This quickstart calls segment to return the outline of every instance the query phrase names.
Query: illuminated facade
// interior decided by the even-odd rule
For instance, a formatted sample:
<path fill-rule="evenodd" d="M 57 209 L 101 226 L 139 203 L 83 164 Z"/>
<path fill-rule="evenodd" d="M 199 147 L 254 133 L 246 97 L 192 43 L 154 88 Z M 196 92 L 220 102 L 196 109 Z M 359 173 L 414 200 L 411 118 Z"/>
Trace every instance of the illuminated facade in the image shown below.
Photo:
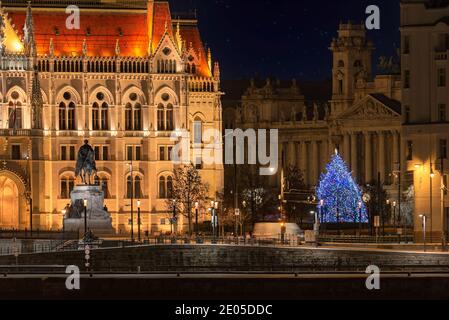
<path fill-rule="evenodd" d="M 448 84 L 449 24 L 449 5 L 447 1 L 402 0 L 401 5 L 402 66 L 403 82 L 403 116 L 404 122 L 403 131 L 407 169 L 413 175 L 416 192 L 415 204 L 416 208 L 415 223 L 420 234 L 422 235 L 422 215 L 427 216 L 427 233 L 429 239 L 431 234 L 433 241 L 439 242 L 442 234 L 441 230 L 448 232 L 447 220 L 449 215 L 449 201 L 447 189 L 447 182 L 449 171 L 449 166 L 447 149 L 449 138 L 449 117 L 448 113 L 449 97 Z"/>
<path fill-rule="evenodd" d="M 33 1 L 33 7 L 3 0 L 1 34 L 4 45 L 0 55 L 1 72 L 0 147 L 0 228 L 30 229 L 30 204 L 32 203 L 33 228 L 57 230 L 62 228 L 62 210 L 69 202 L 70 192 L 75 184 L 74 170 L 76 153 L 85 138 L 95 148 L 99 179 L 104 187 L 106 198 L 105 203 L 113 219 L 113 225 L 119 235 L 129 231 L 130 198 L 141 199 L 142 231 L 153 233 L 170 231 L 169 214 L 166 208 L 166 200 L 169 196 L 174 163 L 170 159 L 170 151 L 176 142 L 170 139 L 172 132 L 188 131 L 192 137 L 200 137 L 207 128 L 221 131 L 220 73 L 218 63 L 213 64 L 210 52 L 203 47 L 196 19 L 172 19 L 168 1 L 62 1 L 57 5 L 48 0 Z M 223 189 L 223 168 L 221 164 L 209 165 L 203 164 L 200 171 L 203 179 L 209 186 L 211 199 Z M 65 7 L 71 4 L 81 7 L 80 29 L 67 30 Z"/>
<path fill-rule="evenodd" d="M 380 179 L 385 188 L 392 203 L 399 203 L 398 196 L 400 184 L 403 191 L 407 190 L 411 182 L 404 173 L 400 182 L 399 175 L 404 159 L 401 155 L 401 127 L 402 123 L 401 108 L 401 83 L 400 70 L 396 70 L 393 64 L 384 63 L 382 73 L 374 76 L 371 69 L 373 45 L 367 38 L 364 26 L 348 23 L 339 25 L 338 37 L 332 41 L 330 48 L 333 55 L 332 81 L 328 90 L 323 84 L 300 83 L 295 80 L 289 83 L 268 79 L 264 84 L 253 80 L 242 97 L 238 107 L 225 108 L 224 113 L 225 127 L 280 129 L 279 161 L 285 169 L 289 166 L 295 166 L 303 172 L 306 185 L 313 191 L 332 154 L 338 149 L 351 170 L 357 182 L 361 185 L 369 184 Z M 271 181 L 271 185 L 280 188 L 281 170 Z M 413 222 L 408 220 L 409 227 Z M 390 215 L 384 211 L 385 217 Z"/>

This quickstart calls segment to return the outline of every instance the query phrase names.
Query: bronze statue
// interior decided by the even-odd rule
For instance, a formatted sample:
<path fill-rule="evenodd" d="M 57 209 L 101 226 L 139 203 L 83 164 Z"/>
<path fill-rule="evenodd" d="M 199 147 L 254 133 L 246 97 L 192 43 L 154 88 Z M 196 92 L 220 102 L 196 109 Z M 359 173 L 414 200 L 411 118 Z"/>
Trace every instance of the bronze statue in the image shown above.
<path fill-rule="evenodd" d="M 77 159 L 75 175 L 77 179 L 81 175 L 82 183 L 86 185 L 91 185 L 91 178 L 93 174 L 97 175 L 97 170 L 95 160 L 95 152 L 93 148 L 88 144 L 88 140 L 84 140 L 84 145 L 80 148 Z"/>

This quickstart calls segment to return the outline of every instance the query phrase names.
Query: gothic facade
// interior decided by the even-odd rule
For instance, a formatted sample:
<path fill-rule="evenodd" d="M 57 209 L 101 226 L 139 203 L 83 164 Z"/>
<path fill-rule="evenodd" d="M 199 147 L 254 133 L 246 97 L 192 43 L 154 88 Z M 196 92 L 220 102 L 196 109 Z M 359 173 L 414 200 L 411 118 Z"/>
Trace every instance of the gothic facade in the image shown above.
<path fill-rule="evenodd" d="M 203 45 L 195 18 L 173 19 L 168 1 L 70 1 L 81 8 L 80 29 L 67 29 L 66 4 L 41 0 L 33 2 L 33 7 L 10 1 L 4 1 L 0 13 L 0 34 L 2 45 L 0 55 L 0 162 L 0 228 L 29 229 L 32 221 L 33 228 L 57 230 L 62 228 L 63 210 L 69 201 L 70 193 L 76 183 L 74 173 L 76 152 L 86 138 L 95 149 L 99 178 L 105 192 L 107 206 L 117 233 L 126 233 L 129 229 L 131 198 L 141 200 L 142 230 L 152 233 L 170 231 L 170 225 L 166 202 L 170 195 L 174 165 L 171 159 L 173 147 L 178 141 L 172 137 L 172 132 L 188 132 L 196 144 L 203 146 L 203 131 L 210 129 L 222 131 L 220 78 L 219 63 L 212 63 L 211 53 Z M 211 200 L 223 189 L 223 168 L 221 164 L 198 164 L 204 182 L 208 184 Z M 220 140 L 212 142 L 221 146 Z"/>

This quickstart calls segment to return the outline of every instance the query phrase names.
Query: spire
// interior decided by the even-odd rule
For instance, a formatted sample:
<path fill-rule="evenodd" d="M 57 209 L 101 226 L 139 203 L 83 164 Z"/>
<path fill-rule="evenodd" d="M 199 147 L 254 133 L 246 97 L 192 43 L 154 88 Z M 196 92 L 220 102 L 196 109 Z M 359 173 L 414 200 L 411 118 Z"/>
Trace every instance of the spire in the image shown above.
<path fill-rule="evenodd" d="M 83 55 L 86 56 L 88 55 L 88 53 L 87 40 L 85 39 L 83 40 L 82 51 Z"/>
<path fill-rule="evenodd" d="M 212 49 L 208 48 L 208 55 L 207 57 L 209 69 L 210 70 L 212 71 L 212 59 L 211 50 Z"/>
<path fill-rule="evenodd" d="M 179 20 L 177 23 L 176 36 L 175 36 L 178 48 L 181 53 L 182 53 L 183 48 L 183 43 L 180 31 L 180 25 Z"/>
<path fill-rule="evenodd" d="M 34 27 L 32 13 L 31 5 L 31 1 L 28 1 L 25 24 L 23 29 L 24 33 L 24 37 L 25 53 L 29 56 L 35 57 L 36 55 L 36 45 L 34 35 Z"/>
<path fill-rule="evenodd" d="M 218 62 L 215 62 L 214 66 L 213 75 L 215 80 L 218 81 L 220 80 L 220 67 Z"/>
<path fill-rule="evenodd" d="M 115 52 L 116 56 L 120 56 L 121 52 L 120 43 L 119 44 L 119 39 L 116 40 Z"/>
<path fill-rule="evenodd" d="M 43 101 L 38 72 L 36 67 L 35 69 L 32 84 L 31 106 L 32 112 L 32 129 L 42 129 L 42 119 Z"/>
<path fill-rule="evenodd" d="M 5 43 L 4 45 L 5 39 L 5 25 L 2 5 L 0 0 L 0 55 L 2 55 L 5 50 Z"/>
<path fill-rule="evenodd" d="M 50 38 L 49 49 L 49 54 L 50 56 L 54 56 L 54 45 L 53 38 Z"/>

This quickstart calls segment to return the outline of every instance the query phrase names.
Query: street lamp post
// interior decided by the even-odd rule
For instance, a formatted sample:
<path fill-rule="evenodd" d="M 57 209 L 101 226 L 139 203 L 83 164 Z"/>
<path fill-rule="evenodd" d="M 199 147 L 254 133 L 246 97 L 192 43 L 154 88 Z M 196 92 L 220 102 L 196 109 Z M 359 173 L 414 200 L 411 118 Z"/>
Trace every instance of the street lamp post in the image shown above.
<path fill-rule="evenodd" d="M 65 242 L 65 225 L 64 221 L 66 216 L 67 211 L 68 210 L 64 209 L 60 212 L 62 212 L 63 218 L 63 242 Z"/>
<path fill-rule="evenodd" d="M 425 215 L 421 215 L 419 216 L 422 220 L 423 237 L 424 247 L 424 252 L 426 252 L 426 232 L 427 216 Z"/>
<path fill-rule="evenodd" d="M 129 164 L 130 168 L 130 175 L 131 193 L 131 242 L 134 242 L 134 208 L 133 204 L 134 198 L 134 190 L 133 171 L 133 167 L 132 160 Z"/>
<path fill-rule="evenodd" d="M 395 201 L 394 200 L 392 205 L 393 207 L 393 212 L 394 226 L 395 230 L 397 227 L 397 219 L 396 212 L 397 202 Z"/>
<path fill-rule="evenodd" d="M 195 202 L 195 230 L 197 237 L 199 234 L 199 220 L 198 222 L 199 216 L 198 218 L 199 212 L 199 202 Z"/>
<path fill-rule="evenodd" d="M 86 199 L 85 198 L 83 202 L 84 204 L 84 238 L 86 238 L 87 234 L 87 212 L 88 200 Z"/>
<path fill-rule="evenodd" d="M 139 200 L 137 201 L 138 217 L 138 222 L 137 220 L 138 226 L 138 241 L 140 244 L 141 240 L 141 200 Z"/>
<path fill-rule="evenodd" d="M 359 236 L 363 235 L 362 234 L 362 211 L 363 205 L 362 201 L 360 201 L 358 202 L 359 216 Z"/>
<path fill-rule="evenodd" d="M 171 231 L 172 235 L 174 234 L 175 230 L 176 213 L 176 201 L 174 198 L 173 203 L 173 216 L 171 220 L 170 218 L 171 224 Z"/>

